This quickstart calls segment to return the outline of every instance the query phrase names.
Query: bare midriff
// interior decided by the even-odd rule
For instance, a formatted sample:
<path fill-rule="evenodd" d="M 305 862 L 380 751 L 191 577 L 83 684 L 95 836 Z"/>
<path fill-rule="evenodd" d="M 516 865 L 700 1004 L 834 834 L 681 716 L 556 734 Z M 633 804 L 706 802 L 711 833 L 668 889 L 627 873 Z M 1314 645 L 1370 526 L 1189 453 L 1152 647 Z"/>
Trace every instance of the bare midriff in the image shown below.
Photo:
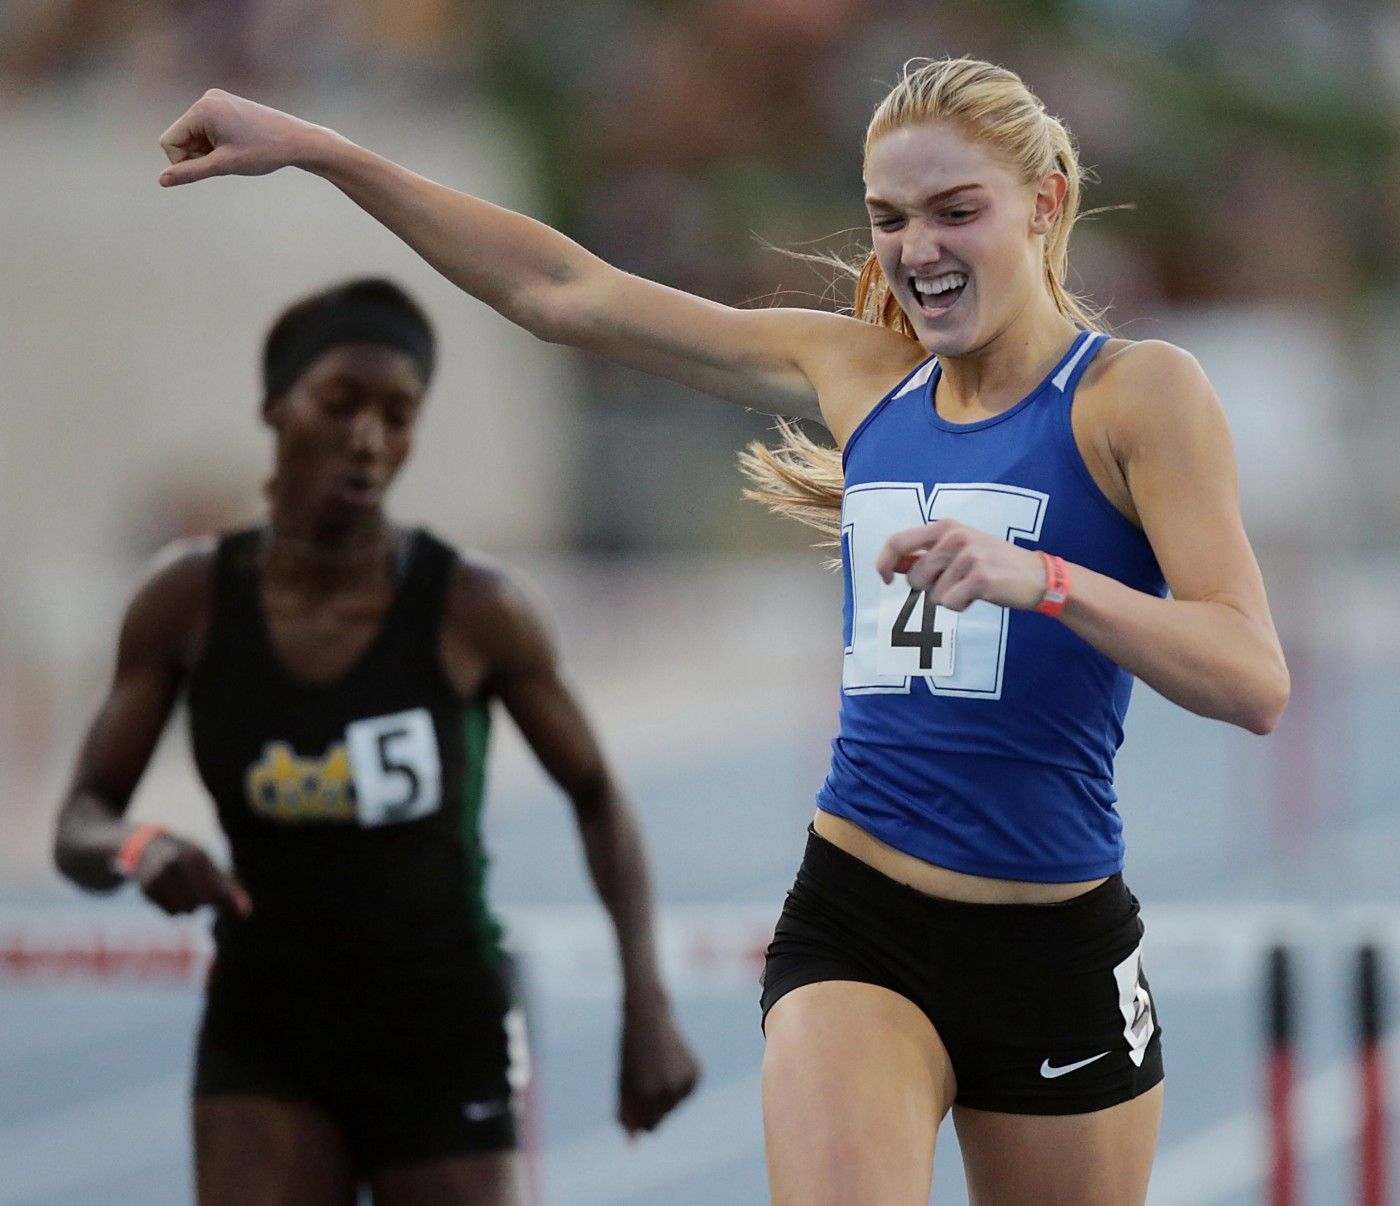
<path fill-rule="evenodd" d="M 875 838 L 849 820 L 818 810 L 813 827 L 822 838 L 871 866 L 888 877 L 928 895 L 965 903 L 984 904 L 1055 904 L 1079 896 L 1105 882 L 1104 878 L 1073 882 L 1051 883 L 1012 880 L 979 876 L 943 868 L 896 849 Z"/>

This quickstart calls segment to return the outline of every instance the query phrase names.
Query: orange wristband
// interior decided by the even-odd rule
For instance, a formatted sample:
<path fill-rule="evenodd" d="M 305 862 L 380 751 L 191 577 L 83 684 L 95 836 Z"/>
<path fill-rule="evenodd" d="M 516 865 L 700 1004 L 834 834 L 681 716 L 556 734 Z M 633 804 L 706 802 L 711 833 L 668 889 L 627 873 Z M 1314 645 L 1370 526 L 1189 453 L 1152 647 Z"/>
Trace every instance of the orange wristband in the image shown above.
<path fill-rule="evenodd" d="M 115 867 L 125 878 L 130 878 L 134 875 L 143 853 L 153 839 L 168 832 L 164 825 L 147 823 L 137 827 L 123 840 L 115 859 Z"/>
<path fill-rule="evenodd" d="M 1033 609 L 1037 613 L 1053 617 L 1060 616 L 1069 598 L 1070 584 L 1067 567 L 1062 558 L 1040 551 L 1046 567 L 1046 587 L 1041 599 Z"/>

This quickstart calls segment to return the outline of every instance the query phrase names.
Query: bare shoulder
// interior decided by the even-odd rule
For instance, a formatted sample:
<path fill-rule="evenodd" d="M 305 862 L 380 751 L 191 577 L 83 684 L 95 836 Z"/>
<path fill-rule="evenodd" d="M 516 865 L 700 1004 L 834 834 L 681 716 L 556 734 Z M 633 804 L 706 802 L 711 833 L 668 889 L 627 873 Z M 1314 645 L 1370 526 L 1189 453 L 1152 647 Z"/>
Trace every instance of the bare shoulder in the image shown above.
<path fill-rule="evenodd" d="M 1201 365 L 1189 351 L 1162 340 L 1133 341 L 1113 338 L 1086 371 L 1076 398 L 1074 420 L 1076 437 L 1084 444 L 1097 447 L 1122 469 L 1142 455 L 1168 455 L 1218 444 L 1224 450 L 1232 447 L 1224 410 Z"/>
<path fill-rule="evenodd" d="M 837 442 L 842 446 L 862 421 L 891 389 L 931 355 L 921 344 L 896 331 L 843 314 L 807 310 L 804 337 L 804 368 L 818 395 L 823 421 Z"/>
<path fill-rule="evenodd" d="M 169 614 L 186 613 L 207 605 L 212 596 L 214 564 L 218 538 L 211 536 L 199 536 L 175 541 L 159 550 L 149 561 L 132 604 L 145 602 Z"/>
<path fill-rule="evenodd" d="M 188 669 L 201 656 L 212 609 L 214 568 L 218 539 L 212 535 L 177 540 L 161 549 L 150 559 L 127 610 L 122 632 L 123 652 L 168 658 Z"/>
<path fill-rule="evenodd" d="M 178 539 L 162 547 L 149 559 L 146 582 L 161 581 L 171 585 L 181 584 L 188 588 L 202 581 L 207 588 L 212 580 L 213 567 L 218 547 L 218 537 L 211 534 Z"/>
<path fill-rule="evenodd" d="M 524 605 L 524 593 L 517 576 L 496 560 L 474 550 L 458 550 L 453 564 L 448 587 L 448 616 L 464 621 L 475 621 L 504 618 Z"/>
<path fill-rule="evenodd" d="M 469 644 L 493 661 L 519 651 L 521 646 L 539 643 L 545 632 L 544 609 L 536 591 L 527 585 L 517 572 L 509 570 L 493 559 L 474 551 L 459 551 L 449 581 L 444 620 L 445 635 L 455 642 Z"/>
<path fill-rule="evenodd" d="M 1111 339 L 1086 371 L 1080 389 L 1086 400 L 1092 400 L 1121 423 L 1168 423 L 1197 414 L 1203 409 L 1219 410 L 1219 403 L 1202 367 L 1193 355 L 1181 347 L 1162 340 L 1137 340 Z"/>
<path fill-rule="evenodd" d="M 1187 350 L 1164 340 L 1131 340 L 1111 337 L 1086 371 L 1084 381 L 1086 385 L 1100 382 L 1139 387 L 1154 384 L 1167 388 L 1206 383 L 1205 374 L 1196 358 Z"/>

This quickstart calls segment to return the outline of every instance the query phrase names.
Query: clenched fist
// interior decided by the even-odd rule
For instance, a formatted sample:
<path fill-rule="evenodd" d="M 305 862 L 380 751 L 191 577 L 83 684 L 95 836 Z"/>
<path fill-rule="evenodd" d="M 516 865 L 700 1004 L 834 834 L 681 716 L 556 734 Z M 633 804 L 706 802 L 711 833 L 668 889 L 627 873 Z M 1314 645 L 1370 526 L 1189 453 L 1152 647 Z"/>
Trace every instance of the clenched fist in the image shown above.
<path fill-rule="evenodd" d="M 333 132 L 277 110 L 217 89 L 209 90 L 161 136 L 160 143 L 171 165 L 160 174 L 159 183 L 166 188 L 223 175 L 260 175 L 303 162 L 319 142 L 337 137 Z"/>

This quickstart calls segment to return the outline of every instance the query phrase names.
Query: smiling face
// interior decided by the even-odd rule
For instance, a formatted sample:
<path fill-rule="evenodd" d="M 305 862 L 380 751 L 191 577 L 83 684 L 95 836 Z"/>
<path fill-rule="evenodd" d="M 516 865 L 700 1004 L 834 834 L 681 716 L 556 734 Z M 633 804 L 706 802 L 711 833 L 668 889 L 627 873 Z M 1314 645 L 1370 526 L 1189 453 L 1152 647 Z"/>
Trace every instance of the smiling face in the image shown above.
<path fill-rule="evenodd" d="M 894 297 L 911 321 L 918 341 L 933 352 L 952 357 L 980 349 L 1011 327 L 1018 317 L 1043 305 L 1055 308 L 1045 281 L 1044 242 L 1063 201 L 1066 177 L 1055 171 L 1028 185 L 1002 157 L 949 122 L 932 121 L 902 127 L 879 136 L 866 152 L 865 180 L 874 251 Z"/>
<path fill-rule="evenodd" d="M 344 525 L 378 516 L 388 489 L 411 452 L 413 432 L 425 389 L 412 356 L 402 350 L 381 344 L 344 344 L 329 349 L 307 366 L 285 393 L 265 404 L 264 417 L 276 433 L 276 489 L 280 503 L 309 513 L 316 524 Z"/>

